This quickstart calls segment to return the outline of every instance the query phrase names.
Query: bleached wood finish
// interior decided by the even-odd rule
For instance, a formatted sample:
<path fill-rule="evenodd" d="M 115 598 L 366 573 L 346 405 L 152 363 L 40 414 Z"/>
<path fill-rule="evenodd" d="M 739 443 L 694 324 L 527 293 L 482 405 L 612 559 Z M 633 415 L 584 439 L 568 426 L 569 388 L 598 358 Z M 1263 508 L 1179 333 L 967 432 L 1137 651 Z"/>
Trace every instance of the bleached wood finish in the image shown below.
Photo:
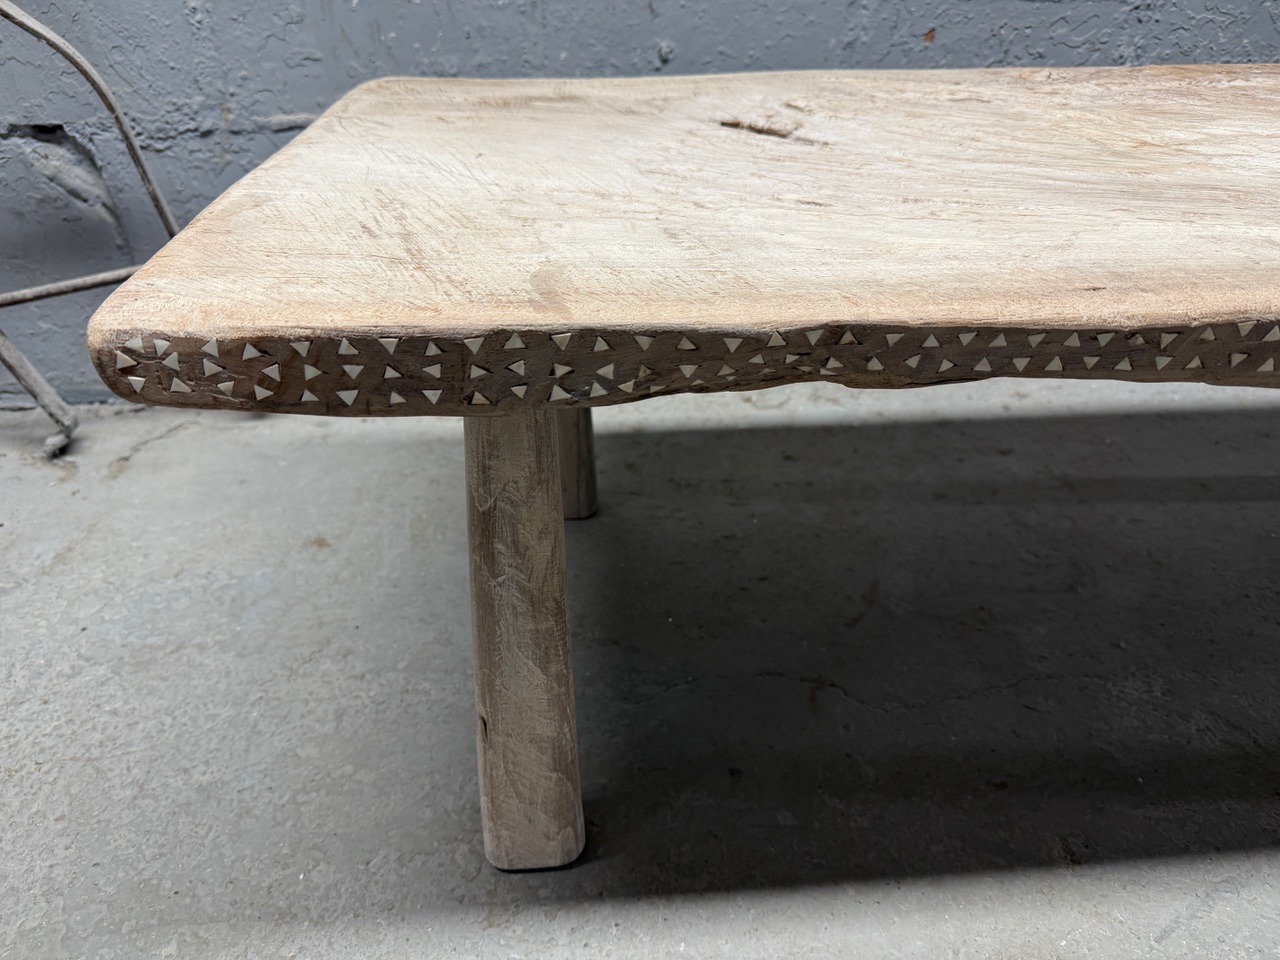
<path fill-rule="evenodd" d="M 92 320 L 88 341 L 99 372 L 120 395 L 148 403 L 341 415 L 483 414 L 616 403 L 668 392 L 749 389 L 818 378 L 867 387 L 927 385 L 996 376 L 1085 377 L 1280 385 L 1280 66 L 1248 65 L 909 72 L 821 72 L 604 80 L 385 79 L 356 88 L 288 146 L 224 194 L 107 301 Z"/>
<path fill-rule="evenodd" d="M 565 519 L 585 519 L 594 515 L 598 508 L 593 429 L 590 409 L 576 408 L 557 412 L 558 435 L 560 456 L 563 515 Z"/>
<path fill-rule="evenodd" d="M 585 834 L 580 796 L 570 644 L 567 615 L 565 561 L 556 414 L 543 410 L 509 416 L 468 419 L 465 424 L 468 519 L 478 732 L 477 737 L 484 839 L 487 858 L 497 867 L 510 870 L 558 866 L 573 861 L 583 849 Z"/>

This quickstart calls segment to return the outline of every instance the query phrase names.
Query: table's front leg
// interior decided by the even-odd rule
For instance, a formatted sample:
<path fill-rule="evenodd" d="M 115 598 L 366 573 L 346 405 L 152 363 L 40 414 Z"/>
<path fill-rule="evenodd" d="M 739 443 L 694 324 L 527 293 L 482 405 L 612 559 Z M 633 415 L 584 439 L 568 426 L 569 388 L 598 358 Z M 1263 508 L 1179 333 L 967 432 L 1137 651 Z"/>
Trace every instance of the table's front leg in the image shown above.
<path fill-rule="evenodd" d="M 497 867 L 510 870 L 555 867 L 576 859 L 585 843 L 576 740 L 571 656 L 567 614 L 564 537 L 556 413 L 544 410 L 526 414 L 466 418 L 465 423 L 468 518 L 481 799 L 486 856 Z"/>

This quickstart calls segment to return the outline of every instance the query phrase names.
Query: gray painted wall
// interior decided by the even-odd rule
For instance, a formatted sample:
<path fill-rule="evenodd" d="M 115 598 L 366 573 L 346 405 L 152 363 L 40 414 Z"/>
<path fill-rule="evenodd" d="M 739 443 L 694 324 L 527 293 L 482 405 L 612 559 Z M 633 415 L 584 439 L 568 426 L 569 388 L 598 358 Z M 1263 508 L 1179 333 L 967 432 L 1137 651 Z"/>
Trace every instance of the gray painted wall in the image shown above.
<path fill-rule="evenodd" d="M 178 219 L 185 223 L 216 195 L 279 147 L 335 98 L 360 81 L 383 75 L 572 76 L 846 67 L 862 68 L 1280 61 L 1280 0 L 711 0 L 299 0 L 264 3 L 216 0 L 22 0 L 31 13 L 61 33 L 97 66 L 122 100 Z M 165 237 L 106 114 L 78 75 L 35 39 L 0 21 L 0 291 L 144 260 Z M 83 332 L 87 318 L 108 290 L 0 310 L 0 325 L 70 399 L 81 401 L 107 397 L 83 353 Z M 20 388 L 0 369 L 0 406 L 24 403 Z"/>

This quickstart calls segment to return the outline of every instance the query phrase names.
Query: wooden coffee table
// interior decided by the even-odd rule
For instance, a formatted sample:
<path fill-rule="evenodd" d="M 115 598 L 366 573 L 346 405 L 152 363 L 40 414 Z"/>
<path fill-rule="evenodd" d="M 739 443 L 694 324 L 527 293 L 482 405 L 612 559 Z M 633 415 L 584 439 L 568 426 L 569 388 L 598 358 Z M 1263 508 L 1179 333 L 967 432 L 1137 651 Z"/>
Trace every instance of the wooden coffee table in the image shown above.
<path fill-rule="evenodd" d="M 567 626 L 562 515 L 592 512 L 589 408 L 684 392 L 707 393 L 824 379 L 854 387 L 925 386 L 1003 376 L 1280 385 L 1280 66 L 801 73 L 604 80 L 378 80 L 353 90 L 289 145 L 226 192 L 106 302 L 91 321 L 88 345 L 101 376 L 123 398 L 151 404 L 335 416 L 464 416 L 482 804 L 486 855 L 502 869 L 545 867 L 571 862 L 584 846 Z"/>

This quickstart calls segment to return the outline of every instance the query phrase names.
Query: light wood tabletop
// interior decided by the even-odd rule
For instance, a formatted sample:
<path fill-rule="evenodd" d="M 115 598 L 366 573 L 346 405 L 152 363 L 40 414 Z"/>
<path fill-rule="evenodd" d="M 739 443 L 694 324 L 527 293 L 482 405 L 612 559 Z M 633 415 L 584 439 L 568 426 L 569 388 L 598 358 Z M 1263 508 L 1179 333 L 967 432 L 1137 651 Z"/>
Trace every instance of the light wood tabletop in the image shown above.
<path fill-rule="evenodd" d="M 751 389 L 816 378 L 865 387 L 924 385 L 1009 375 L 1280 385 L 1280 66 L 1250 65 L 1129 68 L 815 72 L 603 80 L 384 79 L 357 87 L 269 161 L 227 190 L 102 306 L 89 326 L 90 353 L 105 380 L 120 396 L 149 403 L 339 415 L 481 414 L 623 402 L 669 392 Z"/>

